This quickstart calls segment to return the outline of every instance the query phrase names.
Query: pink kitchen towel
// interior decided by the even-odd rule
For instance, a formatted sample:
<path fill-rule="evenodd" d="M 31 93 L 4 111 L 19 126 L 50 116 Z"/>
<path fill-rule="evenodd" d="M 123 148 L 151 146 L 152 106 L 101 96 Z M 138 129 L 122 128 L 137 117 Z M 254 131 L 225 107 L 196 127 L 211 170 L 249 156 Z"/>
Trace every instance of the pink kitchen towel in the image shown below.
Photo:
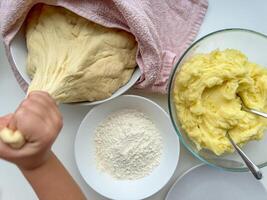
<path fill-rule="evenodd" d="M 142 75 L 135 87 L 142 88 L 155 92 L 166 93 L 167 90 L 168 80 L 171 70 L 177 60 L 194 39 L 199 29 L 205 15 L 208 5 L 207 0 L 0 0 L 0 29 L 11 65 L 17 79 L 23 89 L 27 91 L 27 85 L 18 72 L 10 56 L 10 43 L 19 30 L 31 8 L 36 4 L 41 3 L 63 7 L 89 20 L 107 27 L 119 28 L 132 33 L 135 37 L 138 43 L 138 48 L 137 63 L 141 70 Z"/>

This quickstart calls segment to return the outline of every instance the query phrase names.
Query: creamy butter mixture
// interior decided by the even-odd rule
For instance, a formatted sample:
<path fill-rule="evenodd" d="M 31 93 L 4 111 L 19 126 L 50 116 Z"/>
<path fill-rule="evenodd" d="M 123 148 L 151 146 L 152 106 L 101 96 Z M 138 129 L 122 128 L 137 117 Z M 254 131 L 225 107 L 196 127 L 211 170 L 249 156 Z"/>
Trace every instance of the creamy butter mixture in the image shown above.
<path fill-rule="evenodd" d="M 208 149 L 219 155 L 224 153 L 233 151 L 232 147 L 225 135 L 228 129 L 233 140 L 241 146 L 251 140 L 260 140 L 263 136 L 263 132 L 267 125 L 267 120 L 241 110 L 241 103 L 240 96 L 248 107 L 264 111 L 267 111 L 267 70 L 257 64 L 250 62 L 244 54 L 239 51 L 232 49 L 228 49 L 223 51 L 216 50 L 208 54 L 202 54 L 194 56 L 183 65 L 175 81 L 174 96 L 177 113 L 182 125 L 199 150 L 203 148 Z"/>

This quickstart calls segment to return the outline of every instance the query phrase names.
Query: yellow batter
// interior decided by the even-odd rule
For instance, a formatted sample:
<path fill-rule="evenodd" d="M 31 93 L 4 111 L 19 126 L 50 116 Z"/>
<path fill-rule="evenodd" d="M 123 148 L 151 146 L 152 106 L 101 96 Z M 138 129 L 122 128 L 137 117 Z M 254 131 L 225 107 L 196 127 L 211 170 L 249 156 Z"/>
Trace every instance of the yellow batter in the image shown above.
<path fill-rule="evenodd" d="M 243 100 L 248 107 L 264 111 L 267 111 L 267 70 L 256 64 L 249 62 L 246 56 L 239 51 L 232 49 L 221 51 L 215 50 L 208 54 L 200 54 L 193 57 L 183 65 L 175 81 L 174 92 L 174 96 L 177 113 L 183 127 L 186 131 L 199 150 L 203 148 L 208 149 L 219 155 L 224 153 L 233 151 L 232 147 L 225 135 L 228 129 L 233 140 L 241 146 L 251 140 L 260 140 L 263 136 L 263 132 L 267 125 L 267 120 L 241 110 L 241 101 L 237 94 L 241 96 Z"/>

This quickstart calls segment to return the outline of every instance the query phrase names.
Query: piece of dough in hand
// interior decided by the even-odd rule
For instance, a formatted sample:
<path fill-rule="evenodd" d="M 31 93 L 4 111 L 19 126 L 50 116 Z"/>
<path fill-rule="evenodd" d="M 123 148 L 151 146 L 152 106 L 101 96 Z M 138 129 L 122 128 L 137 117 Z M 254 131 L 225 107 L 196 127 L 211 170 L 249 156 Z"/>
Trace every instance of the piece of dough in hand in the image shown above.
<path fill-rule="evenodd" d="M 25 140 L 21 132 L 17 130 L 16 132 L 15 130 L 15 132 L 8 128 L 5 128 L 0 131 L 0 139 L 5 143 L 9 145 L 13 148 L 16 149 L 20 149 L 25 144 Z"/>

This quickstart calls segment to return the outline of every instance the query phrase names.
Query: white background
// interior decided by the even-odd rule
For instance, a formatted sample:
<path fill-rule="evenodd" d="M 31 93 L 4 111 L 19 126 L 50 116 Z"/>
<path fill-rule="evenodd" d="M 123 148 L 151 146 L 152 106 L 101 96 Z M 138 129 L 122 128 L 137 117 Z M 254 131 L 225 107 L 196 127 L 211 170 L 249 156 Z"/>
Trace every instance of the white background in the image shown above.
<path fill-rule="evenodd" d="M 199 33 L 198 38 L 213 31 L 224 28 L 248 28 L 263 33 L 267 35 L 267 0 L 209 0 L 209 8 L 203 24 Z M 84 191 L 89 199 L 95 199 L 99 200 L 104 198 L 97 194 L 86 185 L 79 173 L 74 160 L 74 140 L 76 132 L 81 121 L 86 114 L 90 109 L 90 107 L 69 106 L 65 105 L 61 106 L 64 118 L 64 127 L 58 139 L 53 147 L 54 151 Z M 14 200 L 18 199 L 23 200 L 35 200 L 37 198 L 29 185 L 15 166 L 4 161 L 0 160 L 0 200 Z M 0 116 L 14 111 L 23 98 L 24 94 L 18 85 L 12 73 L 4 53 L 3 45 L 0 45 Z M 193 158 L 182 146 L 181 151 L 181 156 L 179 164 L 174 176 L 168 185 L 157 194 L 150 199 L 164 199 L 166 194 L 174 180 L 186 170 L 199 163 L 195 158 Z M 148 97 L 156 102 L 167 110 L 167 96 L 150 94 L 145 94 L 142 92 L 133 90 L 128 93 L 136 94 Z M 267 188 L 267 182 L 266 178 L 263 182 Z M 267 177 L 267 168 L 263 169 Z"/>

